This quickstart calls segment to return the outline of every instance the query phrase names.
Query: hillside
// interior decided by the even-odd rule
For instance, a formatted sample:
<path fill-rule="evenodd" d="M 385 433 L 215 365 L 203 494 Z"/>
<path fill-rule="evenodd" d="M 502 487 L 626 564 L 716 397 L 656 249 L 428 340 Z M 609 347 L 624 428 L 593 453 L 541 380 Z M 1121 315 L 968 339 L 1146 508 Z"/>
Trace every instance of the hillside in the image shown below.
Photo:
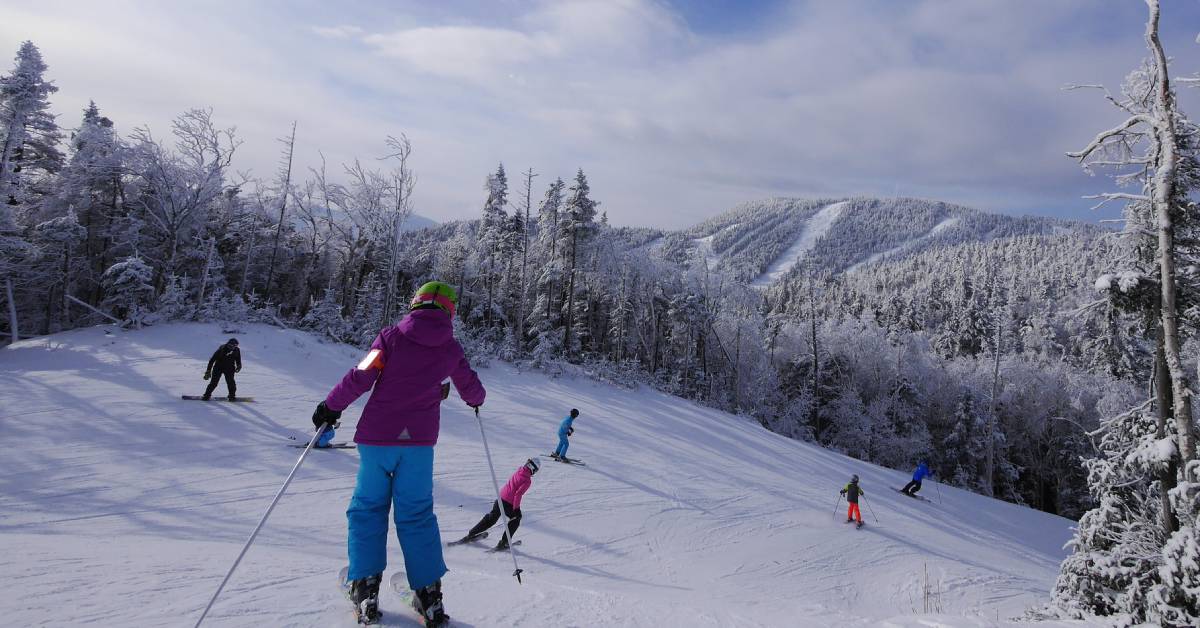
<path fill-rule="evenodd" d="M 1084 234 L 1097 234 L 1100 229 L 1088 224 L 1040 217 L 993 214 L 942 202 L 905 198 L 796 199 L 779 198 L 745 203 L 721 215 L 700 223 L 679 236 L 686 242 L 707 242 L 710 258 L 721 261 L 717 267 L 732 273 L 736 278 L 764 288 L 778 281 L 801 259 L 824 271 L 841 272 L 884 260 L 903 258 L 930 249 L 1011 237 Z M 686 262 L 693 247 L 683 246 L 673 250 L 675 262 Z"/>
<path fill-rule="evenodd" d="M 520 559 L 527 575 L 523 586 L 510 578 L 511 559 L 466 546 L 447 550 L 446 601 L 457 626 L 528 626 L 919 625 L 983 626 L 1001 623 L 1049 597 L 1071 521 L 929 482 L 924 493 L 940 503 L 917 502 L 888 489 L 905 482 L 905 473 L 883 469 L 768 432 L 754 423 L 649 390 L 622 390 L 584 380 L 554 379 L 496 364 L 479 372 L 490 393 L 484 414 L 498 473 L 507 475 L 525 458 L 552 448 L 556 423 L 570 406 L 582 410 L 571 452 L 590 466 L 568 467 L 548 462 L 525 499 Z M 183 402 L 178 395 L 200 393 L 204 361 L 227 334 L 215 325 L 177 324 L 124 333 L 88 328 L 18 343 L 0 352 L 0 399 L 6 455 L 0 482 L 0 547 L 10 584 L 0 610 L 7 624 L 191 625 L 299 454 L 287 437 L 307 434 L 311 408 L 360 356 L 352 347 L 320 343 L 308 334 L 249 324 L 239 334 L 245 362 L 238 392 L 258 398 L 253 404 Z M 314 451 L 205 623 L 214 626 L 352 626 L 350 609 L 335 585 L 335 574 L 344 563 L 345 509 L 355 478 L 355 451 Z M 471 526 L 490 504 L 492 491 L 475 421 L 453 394 L 445 407 L 435 475 L 437 510 L 445 538 Z M 863 476 L 868 526 L 855 531 L 834 508 L 838 490 L 852 472 Z M 940 592 L 938 615 L 922 615 L 922 574 L 926 569 Z M 415 626 L 389 591 L 382 600 L 386 625 Z M 350 439 L 361 401 L 346 412 L 338 440 Z M 402 567 L 393 537 L 388 575 Z"/>

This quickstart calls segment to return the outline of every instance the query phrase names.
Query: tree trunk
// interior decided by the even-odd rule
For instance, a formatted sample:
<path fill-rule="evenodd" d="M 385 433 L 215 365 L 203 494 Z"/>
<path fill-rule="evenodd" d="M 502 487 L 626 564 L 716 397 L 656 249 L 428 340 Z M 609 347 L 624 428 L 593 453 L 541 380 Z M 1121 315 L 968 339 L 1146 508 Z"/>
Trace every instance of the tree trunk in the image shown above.
<path fill-rule="evenodd" d="M 998 398 L 1002 331 L 1003 325 L 1002 312 L 1000 308 L 996 308 L 994 315 L 995 338 L 994 345 L 994 357 L 993 380 L 991 390 L 991 406 L 988 424 L 988 440 L 985 463 L 985 495 L 994 496 L 995 446 L 996 424 L 998 413 Z"/>
<path fill-rule="evenodd" d="M 287 163 L 281 201 L 280 211 L 269 268 L 268 277 L 265 288 L 265 292 L 269 300 L 272 285 L 280 237 L 285 214 L 287 197 L 290 187 L 290 177 L 292 168 L 296 127 L 296 122 L 294 122 L 292 132 L 287 146 Z"/>
<path fill-rule="evenodd" d="M 575 290 L 575 274 L 577 243 L 577 234 L 573 229 L 569 274 L 569 281 L 567 299 L 567 306 L 566 319 L 564 327 L 563 354 L 568 356 L 571 346 L 571 333 L 573 322 L 574 296 Z"/>
<path fill-rule="evenodd" d="M 1151 202 L 1157 220 L 1161 295 L 1161 316 L 1165 360 L 1170 375 L 1174 414 L 1182 468 L 1187 473 L 1188 463 L 1195 458 L 1195 443 L 1192 423 L 1191 394 L 1188 377 L 1182 363 L 1178 323 L 1174 231 L 1171 203 L 1174 198 L 1178 164 L 1176 131 L 1174 122 L 1175 104 L 1170 89 L 1167 61 L 1158 35 L 1159 17 L 1159 0 L 1146 0 L 1150 12 L 1145 37 L 1155 60 L 1156 67 L 1154 116 L 1155 137 L 1159 158 L 1151 183 Z"/>
<path fill-rule="evenodd" d="M 5 284 L 10 320 L 11 343 L 15 343 L 19 340 L 18 321 L 17 312 L 12 285 L 11 278 L 6 278 Z"/>
<path fill-rule="evenodd" d="M 1172 420 L 1171 390 L 1172 382 L 1167 369 L 1163 342 L 1164 338 L 1162 328 L 1158 326 L 1154 368 L 1153 387 L 1157 417 L 1156 430 L 1156 437 L 1160 439 L 1167 437 L 1168 427 Z M 1176 486 L 1177 463 L 1174 456 L 1170 463 L 1157 471 L 1160 486 L 1159 495 L 1164 538 L 1168 537 L 1178 529 L 1178 520 L 1173 511 L 1169 497 L 1168 491 Z"/>
<path fill-rule="evenodd" d="M 810 340 L 812 355 L 812 363 L 811 367 L 812 375 L 812 393 L 813 399 L 810 422 L 814 428 L 814 439 L 819 442 L 822 430 L 820 412 L 819 381 L 819 357 L 816 320 L 815 287 L 815 278 L 810 275 L 809 287 L 810 323 Z"/>

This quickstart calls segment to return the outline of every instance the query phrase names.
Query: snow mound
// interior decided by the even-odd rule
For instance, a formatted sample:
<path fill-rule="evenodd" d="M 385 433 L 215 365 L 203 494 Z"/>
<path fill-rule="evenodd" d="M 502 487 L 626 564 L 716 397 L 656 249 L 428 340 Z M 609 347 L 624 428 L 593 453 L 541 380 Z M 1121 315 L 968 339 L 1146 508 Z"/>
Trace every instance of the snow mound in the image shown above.
<path fill-rule="evenodd" d="M 525 584 L 513 580 L 511 557 L 468 546 L 447 549 L 446 605 L 457 626 L 608 626 L 995 625 L 1048 598 L 1072 523 L 1061 518 L 926 482 L 927 504 L 897 493 L 908 477 L 772 434 L 754 423 L 650 390 L 623 390 L 585 380 L 555 379 L 498 364 L 479 372 L 489 392 L 482 417 L 502 479 L 529 457 L 552 450 L 557 424 L 571 406 L 581 409 L 570 451 L 588 467 L 546 462 L 523 502 L 521 560 Z M 287 437 L 307 438 L 313 406 L 361 355 L 353 347 L 325 344 L 304 333 L 252 325 L 239 334 L 245 367 L 238 377 L 239 393 L 258 399 L 244 404 L 180 401 L 179 396 L 202 392 L 204 363 L 228 334 L 212 325 L 178 323 L 125 333 L 89 328 L 21 342 L 0 352 L 0 399 L 4 460 L 0 483 L 0 571 L 8 587 L 0 607 L 5 625 L 192 625 L 298 456 Z M 313 451 L 209 616 L 210 626 L 351 626 L 352 614 L 334 580 L 345 561 L 345 513 L 357 469 L 355 450 Z M 488 509 L 493 497 L 476 421 L 453 393 L 445 408 L 435 471 L 437 510 L 445 540 L 462 534 Z M 846 525 L 838 491 L 852 472 L 863 477 L 865 529 Z M 389 590 L 380 602 L 388 625 L 415 625 Z M 346 411 L 337 441 L 351 439 L 362 401 Z M 386 580 L 403 565 L 392 537 Z M 923 595 L 926 571 L 934 598 Z"/>

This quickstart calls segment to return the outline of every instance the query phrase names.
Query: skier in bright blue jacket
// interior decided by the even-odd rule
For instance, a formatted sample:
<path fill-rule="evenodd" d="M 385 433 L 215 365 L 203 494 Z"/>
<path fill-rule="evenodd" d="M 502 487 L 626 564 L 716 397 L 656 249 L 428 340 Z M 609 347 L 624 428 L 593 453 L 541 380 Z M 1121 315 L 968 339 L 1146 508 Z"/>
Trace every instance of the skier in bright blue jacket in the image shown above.
<path fill-rule="evenodd" d="M 557 460 L 566 462 L 568 459 L 566 455 L 569 444 L 569 438 L 573 431 L 573 422 L 579 415 L 579 410 L 572 409 L 569 415 L 561 423 L 558 432 L 559 442 L 557 447 L 551 457 Z"/>
<path fill-rule="evenodd" d="M 927 465 L 926 461 L 920 460 L 918 466 L 913 473 L 912 480 L 900 491 L 904 494 L 915 497 L 917 492 L 921 489 L 923 479 L 928 476 L 932 476 L 934 473 Z"/>

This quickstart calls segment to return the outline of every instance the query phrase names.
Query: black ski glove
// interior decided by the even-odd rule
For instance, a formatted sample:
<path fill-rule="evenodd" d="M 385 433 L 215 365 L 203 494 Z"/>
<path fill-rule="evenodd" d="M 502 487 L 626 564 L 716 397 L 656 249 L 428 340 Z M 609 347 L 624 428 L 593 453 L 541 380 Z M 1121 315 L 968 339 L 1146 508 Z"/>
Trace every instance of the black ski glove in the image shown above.
<path fill-rule="evenodd" d="M 209 372 L 205 372 L 203 376 L 203 379 L 206 380 L 210 379 L 211 373 Z"/>
<path fill-rule="evenodd" d="M 450 383 L 442 383 L 440 390 L 442 400 L 446 400 L 448 398 L 450 391 Z"/>
<path fill-rule="evenodd" d="M 573 428 L 568 427 L 567 434 L 569 436 L 573 435 L 574 431 Z"/>
<path fill-rule="evenodd" d="M 323 425 L 328 425 L 332 426 L 337 422 L 341 415 L 340 411 L 329 410 L 324 401 L 318 404 L 313 414 L 312 420 L 315 427 L 319 428 Z"/>

